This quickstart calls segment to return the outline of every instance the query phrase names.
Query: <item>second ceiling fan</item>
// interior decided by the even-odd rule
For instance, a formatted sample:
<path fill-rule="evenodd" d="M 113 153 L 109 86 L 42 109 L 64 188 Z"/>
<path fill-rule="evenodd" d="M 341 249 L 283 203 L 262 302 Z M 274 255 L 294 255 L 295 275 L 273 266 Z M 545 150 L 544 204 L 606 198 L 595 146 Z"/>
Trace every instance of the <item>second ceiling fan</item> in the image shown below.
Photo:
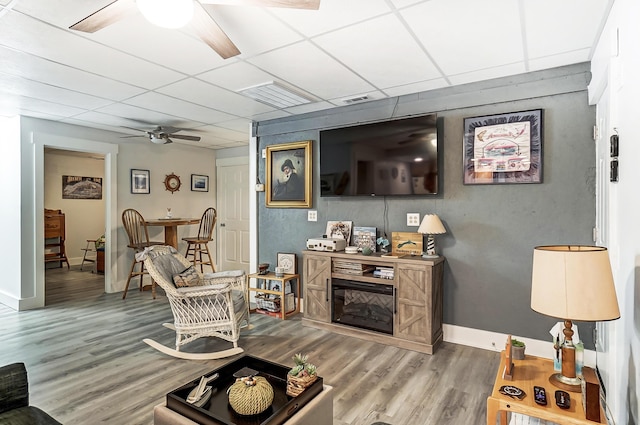
<path fill-rule="evenodd" d="M 198 36 L 224 59 L 239 55 L 240 51 L 205 9 L 201 4 L 223 4 L 245 6 L 275 7 L 318 10 L 321 0 L 165 0 L 161 1 L 155 0 L 116 0 L 79 21 L 68 28 L 75 30 L 89 33 L 93 33 L 118 21 L 139 10 L 146 18 L 155 23 L 150 15 L 158 8 L 163 7 L 163 3 L 169 6 L 174 4 L 187 7 L 188 11 L 185 19 L 190 22 L 188 23 L 195 31 Z M 174 13 L 173 18 L 177 19 L 178 14 Z M 175 28 L 181 25 L 175 26 L 166 26 Z"/>

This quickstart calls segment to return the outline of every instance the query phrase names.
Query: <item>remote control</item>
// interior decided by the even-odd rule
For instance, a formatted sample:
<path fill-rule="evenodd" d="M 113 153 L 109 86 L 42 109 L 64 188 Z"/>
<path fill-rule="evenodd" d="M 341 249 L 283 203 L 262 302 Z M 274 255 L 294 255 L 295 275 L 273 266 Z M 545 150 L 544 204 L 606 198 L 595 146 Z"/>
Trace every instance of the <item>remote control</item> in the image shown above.
<path fill-rule="evenodd" d="M 539 386 L 534 386 L 534 399 L 537 404 L 542 405 L 547 405 L 547 401 L 546 392 L 544 388 Z"/>
<path fill-rule="evenodd" d="M 566 392 L 561 390 L 557 390 L 555 393 L 556 404 L 561 408 L 564 409 L 569 409 L 571 404 L 570 395 Z"/>

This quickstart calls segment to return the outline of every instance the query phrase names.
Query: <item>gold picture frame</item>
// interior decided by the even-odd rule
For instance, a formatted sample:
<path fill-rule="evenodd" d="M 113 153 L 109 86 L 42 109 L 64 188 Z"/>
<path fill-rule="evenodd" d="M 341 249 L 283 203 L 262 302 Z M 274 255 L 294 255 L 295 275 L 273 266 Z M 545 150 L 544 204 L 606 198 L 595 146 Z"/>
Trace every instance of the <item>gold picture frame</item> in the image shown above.
<path fill-rule="evenodd" d="M 267 146 L 266 151 L 266 206 L 273 208 L 311 208 L 312 204 L 312 140 Z"/>

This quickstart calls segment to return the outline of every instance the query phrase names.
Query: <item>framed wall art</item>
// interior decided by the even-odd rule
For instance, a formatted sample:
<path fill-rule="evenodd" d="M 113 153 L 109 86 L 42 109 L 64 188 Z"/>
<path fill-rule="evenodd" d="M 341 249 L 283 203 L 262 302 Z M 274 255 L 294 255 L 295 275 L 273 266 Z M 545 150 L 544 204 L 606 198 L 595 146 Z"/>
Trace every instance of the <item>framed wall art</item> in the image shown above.
<path fill-rule="evenodd" d="M 149 170 L 131 169 L 131 194 L 150 194 L 150 174 Z"/>
<path fill-rule="evenodd" d="M 95 199 L 99 200 L 102 199 L 102 178 L 98 177 L 86 177 L 62 175 L 62 199 Z"/>
<path fill-rule="evenodd" d="M 296 254 L 292 253 L 282 253 L 278 252 L 277 255 L 277 267 L 284 267 L 284 274 L 297 274 Z"/>
<path fill-rule="evenodd" d="M 464 173 L 463 181 L 464 185 L 490 184 L 542 183 L 543 149 L 543 130 L 542 109 L 468 118 L 464 119 L 463 161 Z"/>
<path fill-rule="evenodd" d="M 327 238 L 332 238 L 345 239 L 347 247 L 350 245 L 351 236 L 353 221 L 328 221 L 327 224 L 325 233 Z"/>
<path fill-rule="evenodd" d="M 203 175 L 191 174 L 191 190 L 201 192 L 209 192 L 209 176 Z"/>
<path fill-rule="evenodd" d="M 312 140 L 267 146 L 266 151 L 266 206 L 278 208 L 310 208 L 312 204 Z"/>

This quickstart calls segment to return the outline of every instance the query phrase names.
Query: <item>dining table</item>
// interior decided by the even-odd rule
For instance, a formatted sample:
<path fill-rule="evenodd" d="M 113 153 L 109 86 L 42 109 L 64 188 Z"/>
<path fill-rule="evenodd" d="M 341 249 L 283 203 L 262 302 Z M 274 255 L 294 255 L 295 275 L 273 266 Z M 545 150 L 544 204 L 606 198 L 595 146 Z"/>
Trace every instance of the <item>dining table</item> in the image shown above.
<path fill-rule="evenodd" d="M 201 218 L 160 218 L 158 219 L 149 219 L 145 220 L 147 226 L 160 226 L 164 227 L 164 237 L 166 245 L 170 245 L 177 249 L 178 245 L 178 226 L 187 225 L 199 224 Z"/>

